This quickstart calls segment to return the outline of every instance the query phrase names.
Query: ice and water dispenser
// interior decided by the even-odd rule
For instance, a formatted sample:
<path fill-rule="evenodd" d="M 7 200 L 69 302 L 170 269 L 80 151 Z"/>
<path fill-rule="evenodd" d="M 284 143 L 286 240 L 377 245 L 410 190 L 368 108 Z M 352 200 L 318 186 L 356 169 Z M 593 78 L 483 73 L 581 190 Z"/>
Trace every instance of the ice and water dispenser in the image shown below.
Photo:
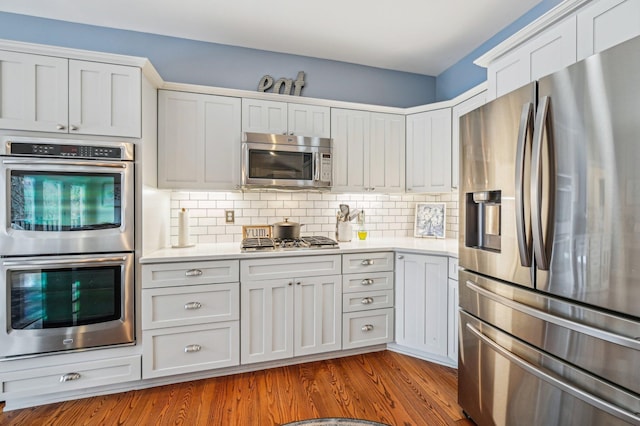
<path fill-rule="evenodd" d="M 466 194 L 466 203 L 465 246 L 484 250 L 500 252 L 501 246 L 501 190 L 494 191 L 481 191 Z"/>

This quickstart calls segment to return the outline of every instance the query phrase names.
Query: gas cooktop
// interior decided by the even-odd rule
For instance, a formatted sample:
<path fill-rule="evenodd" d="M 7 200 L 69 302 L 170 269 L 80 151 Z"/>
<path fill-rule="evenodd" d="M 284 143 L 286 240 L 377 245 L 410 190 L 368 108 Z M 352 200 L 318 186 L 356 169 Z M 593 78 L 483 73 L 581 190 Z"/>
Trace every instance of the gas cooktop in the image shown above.
<path fill-rule="evenodd" d="M 307 236 L 294 239 L 257 238 L 249 238 L 242 240 L 241 246 L 241 250 L 245 252 L 250 251 L 267 251 L 290 250 L 317 249 L 338 248 L 338 244 L 335 240 L 322 236 Z"/>

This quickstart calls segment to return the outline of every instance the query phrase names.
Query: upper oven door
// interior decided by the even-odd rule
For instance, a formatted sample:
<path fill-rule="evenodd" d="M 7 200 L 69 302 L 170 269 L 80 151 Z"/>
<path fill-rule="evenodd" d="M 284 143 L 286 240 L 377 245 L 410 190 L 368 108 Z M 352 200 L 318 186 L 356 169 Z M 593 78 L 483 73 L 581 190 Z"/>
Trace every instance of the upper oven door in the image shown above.
<path fill-rule="evenodd" d="M 326 169 L 330 171 L 331 152 L 330 148 L 297 145 L 275 145 L 246 142 L 242 146 L 242 159 L 243 163 L 242 180 L 243 187 L 290 187 L 306 188 L 331 187 L 330 174 L 322 171 Z"/>
<path fill-rule="evenodd" d="M 0 201 L 4 207 L 0 212 L 0 256 L 16 256 L 21 255 L 132 251 L 134 246 L 133 224 L 134 220 L 134 182 L 133 163 L 116 161 L 57 159 L 8 157 L 0 157 Z"/>

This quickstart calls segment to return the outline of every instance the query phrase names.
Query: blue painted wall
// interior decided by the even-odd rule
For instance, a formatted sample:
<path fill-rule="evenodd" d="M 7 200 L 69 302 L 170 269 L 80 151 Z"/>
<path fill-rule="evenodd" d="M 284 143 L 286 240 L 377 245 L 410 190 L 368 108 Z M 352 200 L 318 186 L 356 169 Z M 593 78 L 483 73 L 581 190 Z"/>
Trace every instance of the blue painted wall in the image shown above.
<path fill-rule="evenodd" d="M 537 6 L 485 42 L 460 61 L 436 77 L 370 67 L 347 63 L 190 40 L 60 21 L 0 12 L 0 38 L 19 41 L 137 56 L 149 58 L 165 81 L 256 91 L 260 79 L 267 73 L 276 79 L 281 77 L 294 79 L 299 71 L 305 71 L 305 86 L 301 95 L 307 97 L 401 107 L 409 107 L 450 99 L 486 80 L 486 70 L 473 64 L 474 60 L 561 2 L 561 0 L 542 0 Z"/>
<path fill-rule="evenodd" d="M 277 79 L 282 77 L 295 79 L 299 71 L 306 71 L 305 85 L 301 96 L 308 97 L 401 107 L 414 106 L 433 102 L 435 98 L 435 77 L 364 66 L 342 62 L 249 49 L 130 31 L 119 30 L 0 12 L 0 38 L 19 41 L 106 52 L 145 57 L 149 59 L 165 81 L 256 91 L 260 80 L 266 73 Z"/>
<path fill-rule="evenodd" d="M 436 100 L 439 101 L 451 99 L 483 82 L 487 80 L 486 69 L 473 64 L 473 61 L 548 11 L 563 1 L 561 0 L 544 0 L 518 19 L 503 29 L 444 72 L 437 76 L 436 85 Z"/>

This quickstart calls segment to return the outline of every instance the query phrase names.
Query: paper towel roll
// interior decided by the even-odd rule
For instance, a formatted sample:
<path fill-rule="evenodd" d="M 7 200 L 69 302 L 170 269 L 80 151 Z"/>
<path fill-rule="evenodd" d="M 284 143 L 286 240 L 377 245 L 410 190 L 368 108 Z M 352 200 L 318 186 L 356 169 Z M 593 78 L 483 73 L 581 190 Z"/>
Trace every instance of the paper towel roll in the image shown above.
<path fill-rule="evenodd" d="M 190 245 L 189 220 L 189 212 L 184 207 L 179 211 L 178 222 L 178 246 L 186 246 Z"/>

